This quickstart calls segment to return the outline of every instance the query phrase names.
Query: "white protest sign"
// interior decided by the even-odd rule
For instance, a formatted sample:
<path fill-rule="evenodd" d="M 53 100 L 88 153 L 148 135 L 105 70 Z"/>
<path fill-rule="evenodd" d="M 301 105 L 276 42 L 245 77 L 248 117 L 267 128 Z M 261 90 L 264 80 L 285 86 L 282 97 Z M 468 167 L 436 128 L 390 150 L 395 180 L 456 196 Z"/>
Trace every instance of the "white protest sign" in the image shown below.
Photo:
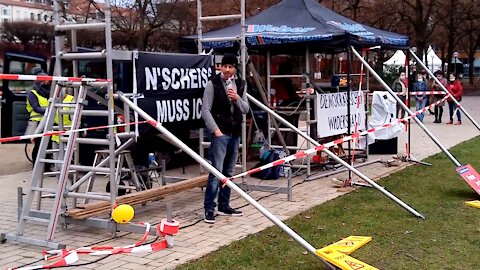
<path fill-rule="evenodd" d="M 351 133 L 355 132 L 355 124 L 358 120 L 358 131 L 365 130 L 365 105 L 363 92 L 353 91 L 350 94 L 350 117 L 348 117 L 348 112 L 347 108 L 348 98 L 347 92 L 343 92 L 323 94 L 317 94 L 315 98 L 315 115 L 317 122 L 317 137 L 322 138 L 340 134 L 344 134 L 348 132 L 348 124 L 349 118 L 351 125 Z M 360 94 L 359 107 L 357 110 L 357 103 L 359 93 Z"/>

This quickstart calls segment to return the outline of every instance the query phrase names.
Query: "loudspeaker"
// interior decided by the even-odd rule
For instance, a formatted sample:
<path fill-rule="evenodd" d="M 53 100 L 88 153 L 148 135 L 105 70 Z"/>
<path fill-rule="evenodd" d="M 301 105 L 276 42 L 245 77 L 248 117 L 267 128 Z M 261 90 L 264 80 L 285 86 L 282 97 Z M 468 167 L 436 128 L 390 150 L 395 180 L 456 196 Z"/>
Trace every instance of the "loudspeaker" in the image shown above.
<path fill-rule="evenodd" d="M 385 140 L 375 140 L 374 144 L 369 145 L 369 154 L 397 154 L 398 152 L 398 138 L 396 137 L 391 139 Z"/>

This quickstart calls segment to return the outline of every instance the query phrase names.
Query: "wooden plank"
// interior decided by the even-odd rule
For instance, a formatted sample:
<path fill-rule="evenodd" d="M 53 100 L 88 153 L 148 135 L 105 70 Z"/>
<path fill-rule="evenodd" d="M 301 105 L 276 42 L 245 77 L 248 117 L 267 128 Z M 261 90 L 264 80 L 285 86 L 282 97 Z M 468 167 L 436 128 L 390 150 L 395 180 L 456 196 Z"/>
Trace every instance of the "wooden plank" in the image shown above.
<path fill-rule="evenodd" d="M 149 201 L 156 200 L 160 198 L 186 190 L 198 187 L 202 187 L 207 184 L 208 174 L 193 178 L 159 187 L 133 193 L 117 197 L 117 204 L 128 204 L 132 205 L 141 204 Z M 111 209 L 110 202 L 104 201 L 97 201 L 92 203 L 84 205 L 79 205 L 77 208 L 67 211 L 66 215 L 73 218 L 81 219 L 101 214 L 108 213 Z"/>

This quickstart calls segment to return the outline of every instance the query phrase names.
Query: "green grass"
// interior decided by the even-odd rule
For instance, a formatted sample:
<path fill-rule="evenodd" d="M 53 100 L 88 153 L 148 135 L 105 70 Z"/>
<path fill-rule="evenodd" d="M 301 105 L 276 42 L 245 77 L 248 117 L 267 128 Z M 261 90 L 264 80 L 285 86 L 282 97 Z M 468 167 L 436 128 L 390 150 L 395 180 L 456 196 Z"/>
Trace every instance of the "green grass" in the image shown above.
<path fill-rule="evenodd" d="M 442 153 L 425 159 L 434 166 L 412 166 L 379 181 L 388 190 L 426 216 L 426 221 L 416 218 L 383 195 L 375 189 L 362 188 L 316 207 L 290 219 L 286 223 L 315 247 L 320 248 L 350 235 L 372 236 L 374 240 L 353 253 L 352 256 L 380 269 L 480 269 L 480 262 L 478 255 L 480 248 L 480 209 L 463 206 L 464 201 L 480 199 L 477 195 L 455 171 L 453 163 Z M 236 242 L 189 264 L 182 265 L 177 269 L 328 269 L 311 255 L 303 255 L 304 249 L 276 227 L 272 227 Z M 462 162 L 469 163 L 480 171 L 480 138 L 476 138 L 452 148 L 452 154 Z"/>

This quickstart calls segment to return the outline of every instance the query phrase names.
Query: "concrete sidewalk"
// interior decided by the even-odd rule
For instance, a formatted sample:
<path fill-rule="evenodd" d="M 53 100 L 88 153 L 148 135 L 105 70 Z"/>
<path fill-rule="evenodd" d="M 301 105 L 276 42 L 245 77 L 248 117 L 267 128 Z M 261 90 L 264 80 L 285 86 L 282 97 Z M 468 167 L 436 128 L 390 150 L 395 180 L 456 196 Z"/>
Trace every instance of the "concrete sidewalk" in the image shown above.
<path fill-rule="evenodd" d="M 218 217 L 215 225 L 209 225 L 203 222 L 203 190 L 195 189 L 170 196 L 163 200 L 149 203 L 143 207 L 137 207 L 134 222 L 146 221 L 155 224 L 165 217 L 165 202 L 173 202 L 174 218 L 180 221 L 182 228 L 176 237 L 174 247 L 163 251 L 138 255 L 114 255 L 94 263 L 74 269 L 171 269 L 181 264 L 201 257 L 223 246 L 274 225 L 236 194 L 232 194 L 232 206 L 241 208 L 244 213 L 243 217 Z M 288 202 L 285 194 L 272 195 L 262 192 L 249 192 L 249 194 L 282 220 L 287 219 L 303 211 L 344 194 L 331 184 L 330 177 L 342 177 L 343 173 L 309 182 L 304 182 L 305 175 L 294 178 L 293 201 Z M 118 233 L 117 238 L 113 239 L 109 232 L 97 229 L 70 225 L 67 229 L 57 228 L 56 240 L 72 248 L 94 244 L 120 246 L 135 243 L 142 235 L 122 233 Z M 16 190 L 17 186 L 24 186 L 29 180 L 30 172 L 0 177 L 0 203 L 2 207 L 0 214 L 0 232 L 14 232 L 17 224 L 17 205 Z M 446 125 L 448 117 L 448 108 L 444 107 L 443 124 L 433 124 L 433 116 L 426 115 L 424 123 L 440 141 L 448 148 L 474 137 L 480 133 L 464 115 L 462 126 Z M 0 247 L 0 268 L 15 267 L 35 262 L 42 258 L 41 252 L 43 248 L 8 241 Z M 441 151 L 417 125 L 413 123 L 411 135 L 412 154 L 420 160 Z M 398 167 L 386 167 L 378 162 L 358 169 L 371 178 L 376 180 L 409 165 L 405 163 Z M 480 120 L 480 109 L 477 105 L 480 101 L 480 97 L 465 97 L 462 103 L 474 118 Z M 28 234 L 43 235 L 47 229 L 43 226 L 34 224 L 27 229 Z M 399 139 L 399 154 L 405 149 L 406 136 L 402 133 Z M 263 181 L 261 184 L 286 185 L 285 179 L 277 181 Z M 93 261 L 99 258 L 81 255 L 79 263 Z M 369 160 L 379 159 L 391 159 L 391 155 L 385 156 L 370 155 Z M 185 176 L 198 176 L 195 166 Z M 46 181 L 47 186 L 55 186 L 56 180 L 52 178 Z M 249 179 L 248 183 L 255 184 L 260 183 L 259 179 Z M 411 215 L 399 206 L 398 210 L 407 215 Z M 462 160 L 464 164 L 469 160 Z M 44 264 L 42 262 L 32 264 Z M 384 197 L 385 202 L 389 199 Z"/>

